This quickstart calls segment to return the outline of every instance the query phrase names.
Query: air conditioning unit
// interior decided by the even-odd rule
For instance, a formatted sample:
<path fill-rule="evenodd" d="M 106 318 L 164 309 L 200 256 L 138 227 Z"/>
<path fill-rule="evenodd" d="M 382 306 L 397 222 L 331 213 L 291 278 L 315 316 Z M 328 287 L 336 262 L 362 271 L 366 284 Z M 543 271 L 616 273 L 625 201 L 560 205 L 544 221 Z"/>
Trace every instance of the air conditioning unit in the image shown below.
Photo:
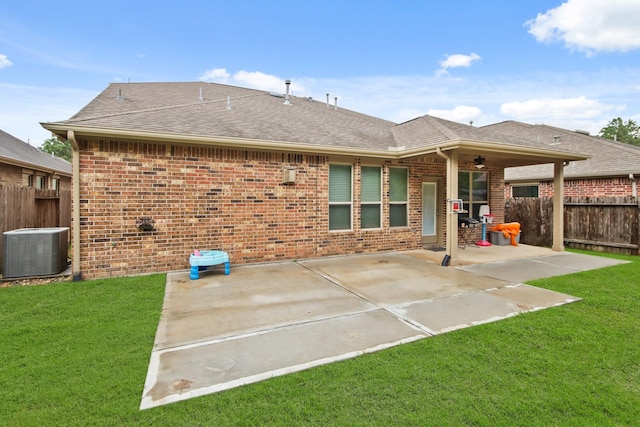
<path fill-rule="evenodd" d="M 64 271 L 67 267 L 68 236 L 69 228 L 65 227 L 57 227 L 53 228 L 26 228 L 3 232 L 3 247 L 4 251 L 3 278 L 11 278 L 52 275 Z"/>
<path fill-rule="evenodd" d="M 283 183 L 288 184 L 296 183 L 295 182 L 296 178 L 296 171 L 295 167 L 284 167 L 283 170 Z"/>

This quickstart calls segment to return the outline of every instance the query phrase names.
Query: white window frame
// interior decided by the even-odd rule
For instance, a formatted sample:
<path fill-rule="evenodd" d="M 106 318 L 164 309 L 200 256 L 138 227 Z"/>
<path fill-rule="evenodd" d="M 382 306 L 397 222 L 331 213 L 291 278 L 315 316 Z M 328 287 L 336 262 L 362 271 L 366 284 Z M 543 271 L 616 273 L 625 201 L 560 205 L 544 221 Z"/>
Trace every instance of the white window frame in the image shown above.
<path fill-rule="evenodd" d="M 511 197 L 519 197 L 534 198 L 538 198 L 540 194 L 540 186 L 538 182 L 534 182 L 536 183 L 525 183 L 511 184 L 511 190 L 510 188 Z M 522 187 L 535 187 L 537 190 L 538 195 L 536 196 L 514 196 L 513 193 L 513 189 L 516 188 L 520 188 Z"/>
<path fill-rule="evenodd" d="M 34 172 L 30 171 L 23 170 L 22 175 L 22 185 L 26 187 L 32 188 L 34 185 L 33 173 Z"/>
<path fill-rule="evenodd" d="M 479 170 L 459 170 L 458 174 L 465 173 L 469 175 L 469 200 L 463 200 L 465 207 L 468 211 L 467 216 L 480 220 L 480 218 L 474 218 L 474 206 L 490 205 L 491 194 L 490 175 L 488 171 L 484 170 Z M 486 174 L 486 187 L 487 199 L 485 200 L 475 200 L 473 196 L 473 174 L 475 173 L 482 174 Z"/>
<path fill-rule="evenodd" d="M 352 164 L 344 163 L 339 163 L 335 162 L 329 164 L 329 187 L 328 196 L 329 200 L 328 219 L 328 224 L 329 232 L 346 232 L 353 231 L 353 179 L 354 167 Z M 350 200 L 346 201 L 332 202 L 331 199 L 330 189 L 331 171 L 331 166 L 348 166 L 350 169 Z M 349 228 L 331 229 L 331 225 L 330 216 L 331 206 L 349 206 Z"/>
<path fill-rule="evenodd" d="M 410 177 L 409 172 L 409 168 L 400 166 L 390 166 L 389 169 L 389 228 L 405 228 L 409 226 L 409 191 L 410 193 L 409 185 L 409 181 Z M 403 201 L 391 201 L 391 169 L 402 169 L 406 170 L 406 199 Z M 406 224 L 402 225 L 391 225 L 391 206 L 396 205 L 405 205 L 405 214 Z"/>
<path fill-rule="evenodd" d="M 47 189 L 47 178 L 45 175 L 37 174 L 36 177 L 35 183 L 35 187 L 38 189 Z"/>
<path fill-rule="evenodd" d="M 362 165 L 360 173 L 361 180 L 360 195 L 360 203 L 361 207 L 360 212 L 360 226 L 362 230 L 378 230 L 382 228 L 382 201 L 382 190 L 383 168 L 378 165 Z M 374 168 L 378 170 L 379 176 L 379 190 L 378 201 L 363 201 L 363 195 L 362 191 L 364 180 L 362 172 L 362 168 Z M 364 227 L 362 223 L 363 218 L 362 211 L 363 206 L 378 206 L 378 215 L 379 221 L 377 227 Z"/>

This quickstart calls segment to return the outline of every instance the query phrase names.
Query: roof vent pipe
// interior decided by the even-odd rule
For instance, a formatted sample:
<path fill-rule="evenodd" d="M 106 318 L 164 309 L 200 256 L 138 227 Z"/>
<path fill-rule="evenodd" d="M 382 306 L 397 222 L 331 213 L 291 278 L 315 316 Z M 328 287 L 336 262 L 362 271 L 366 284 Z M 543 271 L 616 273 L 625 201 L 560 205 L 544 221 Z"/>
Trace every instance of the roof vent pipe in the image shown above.
<path fill-rule="evenodd" d="M 124 97 L 122 96 L 122 92 L 120 88 L 117 96 L 116 99 L 116 100 L 120 100 L 118 101 L 124 100 Z"/>
<path fill-rule="evenodd" d="M 231 97 L 229 96 L 227 96 L 227 101 L 226 110 L 232 110 L 231 103 Z"/>
<path fill-rule="evenodd" d="M 329 99 L 330 95 L 328 92 L 326 95 L 326 108 L 329 109 Z"/>
<path fill-rule="evenodd" d="M 291 105 L 290 101 L 289 100 L 289 93 L 291 81 L 289 80 L 285 80 L 286 87 L 286 91 L 284 105 Z"/>
<path fill-rule="evenodd" d="M 335 97 L 334 100 L 334 110 L 337 111 L 338 109 L 337 103 L 338 99 L 338 97 Z"/>
<path fill-rule="evenodd" d="M 200 86 L 199 91 L 199 100 L 203 100 L 202 89 Z"/>

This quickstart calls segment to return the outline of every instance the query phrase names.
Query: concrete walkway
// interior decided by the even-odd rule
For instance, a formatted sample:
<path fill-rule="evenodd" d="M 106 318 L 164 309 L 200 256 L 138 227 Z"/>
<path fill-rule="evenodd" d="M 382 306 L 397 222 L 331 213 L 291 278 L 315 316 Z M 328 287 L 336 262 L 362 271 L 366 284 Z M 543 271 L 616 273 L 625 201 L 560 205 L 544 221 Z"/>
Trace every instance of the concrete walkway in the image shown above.
<path fill-rule="evenodd" d="M 168 273 L 165 298 L 140 407 L 144 409 L 211 393 L 367 353 L 462 328 L 502 319 L 526 312 L 573 302 L 579 298 L 521 284 L 525 280 L 614 265 L 618 260 L 567 253 L 555 253 L 547 250 L 532 258 L 447 268 L 428 260 L 443 255 L 425 251 L 393 252 L 234 267 L 228 277 L 220 271 L 204 272 L 199 280 L 191 281 L 187 272 Z"/>

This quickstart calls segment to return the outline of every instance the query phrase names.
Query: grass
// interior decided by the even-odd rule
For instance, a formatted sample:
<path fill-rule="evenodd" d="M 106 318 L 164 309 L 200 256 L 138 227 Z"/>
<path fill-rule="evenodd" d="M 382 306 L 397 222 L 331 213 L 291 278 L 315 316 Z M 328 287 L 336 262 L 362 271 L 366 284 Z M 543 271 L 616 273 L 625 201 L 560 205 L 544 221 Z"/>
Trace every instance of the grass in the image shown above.
<path fill-rule="evenodd" d="M 162 305 L 165 277 L 160 275 L 0 289 L 0 424 L 13 426 L 54 425 L 74 426 L 171 425 L 467 425 L 479 426 L 547 425 L 637 425 L 640 410 L 640 258 L 616 256 L 633 262 L 614 267 L 530 282 L 534 285 L 582 297 L 583 301 L 438 336 L 343 362 L 145 411 L 138 411 L 149 358 Z"/>

